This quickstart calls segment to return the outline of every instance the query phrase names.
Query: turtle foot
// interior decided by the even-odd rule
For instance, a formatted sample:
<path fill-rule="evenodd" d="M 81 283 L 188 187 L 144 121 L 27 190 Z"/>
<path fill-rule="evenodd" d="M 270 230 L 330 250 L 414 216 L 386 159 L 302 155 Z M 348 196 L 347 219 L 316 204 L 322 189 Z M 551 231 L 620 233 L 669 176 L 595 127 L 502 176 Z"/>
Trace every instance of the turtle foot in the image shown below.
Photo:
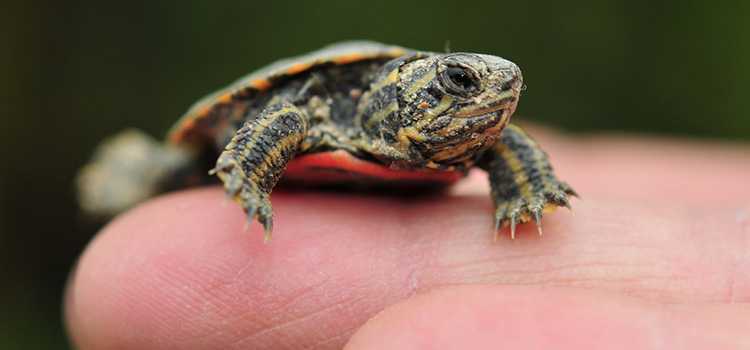
<path fill-rule="evenodd" d="M 569 198 L 571 196 L 578 196 L 570 186 L 563 182 L 559 182 L 555 188 L 541 190 L 528 196 L 519 195 L 509 200 L 496 204 L 495 216 L 495 240 L 498 239 L 501 229 L 506 226 L 510 227 L 511 240 L 515 238 L 517 225 L 534 220 L 536 225 L 538 234 L 541 236 L 543 233 L 541 221 L 544 213 L 553 211 L 558 207 L 564 207 L 571 209 Z"/>
<path fill-rule="evenodd" d="M 247 222 L 245 227 L 246 231 L 255 219 L 264 227 L 264 242 L 270 241 L 272 235 L 273 225 L 273 218 L 271 202 L 268 200 L 267 196 L 257 196 L 250 194 L 246 195 L 242 195 L 241 200 L 243 209 L 247 215 Z"/>
<path fill-rule="evenodd" d="M 220 157 L 216 167 L 208 173 L 212 175 L 215 175 L 221 179 L 224 184 L 226 194 L 236 202 L 240 204 L 247 216 L 247 221 L 245 228 L 246 231 L 255 219 L 264 227 L 264 242 L 268 242 L 271 238 L 273 226 L 273 216 L 271 203 L 268 194 L 260 190 L 258 186 L 250 181 L 235 161 L 226 157 Z"/>

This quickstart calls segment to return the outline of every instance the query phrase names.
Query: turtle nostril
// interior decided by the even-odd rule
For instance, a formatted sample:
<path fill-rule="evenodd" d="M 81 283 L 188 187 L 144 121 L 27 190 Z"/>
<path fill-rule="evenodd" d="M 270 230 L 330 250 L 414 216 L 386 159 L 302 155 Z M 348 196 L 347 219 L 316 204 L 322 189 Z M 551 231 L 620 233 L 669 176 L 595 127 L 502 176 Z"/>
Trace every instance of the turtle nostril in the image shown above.
<path fill-rule="evenodd" d="M 520 89 L 521 85 L 523 84 L 520 78 L 519 77 L 514 75 L 511 79 L 505 82 L 501 85 L 501 90 L 503 91 L 512 90 L 516 90 Z"/>

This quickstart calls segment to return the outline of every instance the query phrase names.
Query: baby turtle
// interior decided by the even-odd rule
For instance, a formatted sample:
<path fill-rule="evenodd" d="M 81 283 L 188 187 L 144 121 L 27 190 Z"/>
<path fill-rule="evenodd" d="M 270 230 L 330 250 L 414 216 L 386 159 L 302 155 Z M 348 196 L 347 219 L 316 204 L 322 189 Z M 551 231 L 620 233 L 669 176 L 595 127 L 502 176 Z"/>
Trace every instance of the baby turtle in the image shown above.
<path fill-rule="evenodd" d="M 271 236 L 272 223 L 271 191 L 281 178 L 305 184 L 377 182 L 381 184 L 450 184 L 461 178 L 475 165 L 488 172 L 494 209 L 495 231 L 508 224 L 514 238 L 517 224 L 535 220 L 541 234 L 540 220 L 544 211 L 559 206 L 569 207 L 568 196 L 576 194 L 569 185 L 557 179 L 545 153 L 523 130 L 508 122 L 516 108 L 523 85 L 521 71 L 514 63 L 496 56 L 472 53 L 431 53 L 377 43 L 360 41 L 339 43 L 302 56 L 278 61 L 197 102 L 174 126 L 164 145 L 135 130 L 125 131 L 103 142 L 90 164 L 82 169 L 78 179 L 80 203 L 85 211 L 98 216 L 112 216 L 158 193 L 207 182 L 213 174 L 223 182 L 226 193 L 243 208 L 250 222 L 256 219 L 264 226 L 266 240 Z"/>

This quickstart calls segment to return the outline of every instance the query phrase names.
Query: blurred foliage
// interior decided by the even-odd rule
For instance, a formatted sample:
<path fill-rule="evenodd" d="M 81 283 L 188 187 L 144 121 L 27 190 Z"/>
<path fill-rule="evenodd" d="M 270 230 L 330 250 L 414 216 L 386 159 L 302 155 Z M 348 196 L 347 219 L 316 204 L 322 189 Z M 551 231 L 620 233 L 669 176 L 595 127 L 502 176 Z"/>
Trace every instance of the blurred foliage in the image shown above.
<path fill-rule="evenodd" d="M 551 1 L 390 1 L 266 2 L 152 1 L 104 2 L 87 0 L 54 2 L 35 0 L 5 5 L 1 15 L 0 89 L 2 121 L 0 149 L 4 165 L 0 174 L 0 264 L 5 278 L 0 286 L 0 349 L 65 347 L 60 308 L 65 279 L 76 258 L 96 230 L 78 217 L 71 184 L 76 170 L 88 158 L 93 147 L 104 136 L 133 125 L 160 136 L 195 99 L 276 58 L 302 53 L 338 40 L 363 38 L 441 52 L 448 40 L 452 50 L 493 53 L 515 61 L 522 67 L 528 88 L 521 102 L 517 117 L 553 125 L 571 132 L 611 130 L 750 140 L 750 100 L 742 92 L 750 80 L 750 2 L 730 2 L 621 0 L 565 2 Z"/>

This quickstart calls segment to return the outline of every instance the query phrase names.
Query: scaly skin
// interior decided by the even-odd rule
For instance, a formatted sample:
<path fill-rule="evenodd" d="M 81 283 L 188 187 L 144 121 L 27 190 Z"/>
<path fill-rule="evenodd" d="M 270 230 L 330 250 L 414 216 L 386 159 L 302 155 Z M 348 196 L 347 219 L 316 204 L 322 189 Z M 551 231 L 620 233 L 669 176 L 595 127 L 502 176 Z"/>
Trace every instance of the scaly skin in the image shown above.
<path fill-rule="evenodd" d="M 289 102 L 284 101 L 270 105 L 254 119 L 246 122 L 237 132 L 218 159 L 216 167 L 209 172 L 215 174 L 221 179 L 228 195 L 240 204 L 247 215 L 249 223 L 256 218 L 264 226 L 265 240 L 269 240 L 272 232 L 272 209 L 269 197 L 271 191 L 278 181 L 288 162 L 299 149 L 308 129 L 308 118 L 304 112 Z"/>
<path fill-rule="evenodd" d="M 567 184 L 558 180 L 548 160 L 547 154 L 519 127 L 511 124 L 504 130 L 498 143 L 484 154 L 482 159 L 478 165 L 488 172 L 491 186 L 491 195 L 495 208 L 495 228 L 496 234 L 503 225 L 510 225 L 511 238 L 515 238 L 516 227 L 517 223 L 524 223 L 534 219 L 537 226 L 539 235 L 542 235 L 541 218 L 545 210 L 551 210 L 558 206 L 570 207 L 568 195 L 578 196 L 574 190 Z"/>

